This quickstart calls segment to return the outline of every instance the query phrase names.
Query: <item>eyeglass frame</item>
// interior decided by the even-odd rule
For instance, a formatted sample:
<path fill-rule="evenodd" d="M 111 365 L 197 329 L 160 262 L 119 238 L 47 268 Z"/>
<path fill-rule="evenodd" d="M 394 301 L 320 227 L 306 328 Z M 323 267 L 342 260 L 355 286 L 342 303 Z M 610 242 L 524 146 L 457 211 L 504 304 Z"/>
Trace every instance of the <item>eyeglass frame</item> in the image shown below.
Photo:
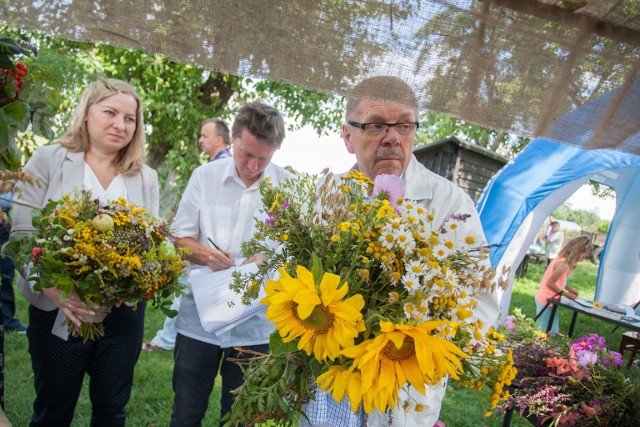
<path fill-rule="evenodd" d="M 415 121 L 416 122 L 407 122 L 385 123 L 376 122 L 362 123 L 354 121 L 347 121 L 347 124 L 363 130 L 366 133 L 366 126 L 371 125 L 385 125 L 386 127 L 384 134 L 386 135 L 389 131 L 390 128 L 394 128 L 399 125 L 405 125 L 409 124 L 417 126 L 414 130 L 416 132 L 419 127 L 419 122 Z M 402 135 L 397 129 L 395 131 Z"/>

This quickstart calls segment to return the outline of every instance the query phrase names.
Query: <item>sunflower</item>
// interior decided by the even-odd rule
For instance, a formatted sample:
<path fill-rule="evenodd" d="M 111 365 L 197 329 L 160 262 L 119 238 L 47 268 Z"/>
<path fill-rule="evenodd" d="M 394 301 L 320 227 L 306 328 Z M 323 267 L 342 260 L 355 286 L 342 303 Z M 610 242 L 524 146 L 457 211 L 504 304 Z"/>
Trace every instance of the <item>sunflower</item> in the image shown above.
<path fill-rule="evenodd" d="M 361 398 L 364 405 L 365 412 L 369 413 L 375 408 L 381 411 L 395 407 L 398 392 L 406 383 L 410 384 L 424 395 L 426 392 L 425 384 L 435 384 L 447 375 L 457 379 L 459 370 L 463 369 L 459 359 L 469 357 L 450 341 L 431 334 L 433 330 L 451 322 L 443 321 L 430 321 L 415 325 L 406 325 L 380 321 L 381 332 L 374 338 L 343 350 L 342 355 L 354 360 L 353 366 L 361 372 Z M 358 393 L 349 394 L 352 406 L 359 407 L 360 401 Z M 330 387 L 331 378 L 327 378 L 323 387 Z"/>
<path fill-rule="evenodd" d="M 361 379 L 361 375 L 360 371 L 354 370 L 354 364 L 350 367 L 346 367 L 342 365 L 332 365 L 322 374 L 317 378 L 316 382 L 321 390 L 330 392 L 336 402 L 340 402 L 344 397 L 346 393 L 349 397 L 352 412 L 356 412 L 360 407 L 362 398 Z"/>
<path fill-rule="evenodd" d="M 281 278 L 277 281 L 267 281 L 266 295 L 261 302 L 269 305 L 266 312 L 267 318 L 275 323 L 280 336 L 285 343 L 298 339 L 297 348 L 304 351 L 308 355 L 312 354 L 318 361 L 333 360 L 337 357 L 342 349 L 353 345 L 355 337 L 365 329 L 360 310 L 364 307 L 363 297 L 358 294 L 343 300 L 349 289 L 346 282 L 340 286 L 340 276 L 330 273 L 323 273 L 318 289 L 315 284 L 313 274 L 303 266 L 297 266 L 295 278 L 289 275 L 284 269 L 280 269 Z"/>

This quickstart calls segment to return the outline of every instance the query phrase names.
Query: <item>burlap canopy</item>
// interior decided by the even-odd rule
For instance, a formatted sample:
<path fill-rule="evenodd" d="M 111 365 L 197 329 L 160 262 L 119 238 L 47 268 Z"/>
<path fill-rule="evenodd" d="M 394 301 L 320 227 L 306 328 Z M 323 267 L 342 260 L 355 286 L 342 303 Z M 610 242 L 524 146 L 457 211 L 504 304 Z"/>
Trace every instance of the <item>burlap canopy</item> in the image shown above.
<path fill-rule="evenodd" d="M 324 92 L 344 95 L 355 83 L 368 76 L 386 74 L 398 76 L 414 87 L 423 109 L 445 113 L 488 127 L 528 136 L 543 136 L 558 142 L 593 148 L 613 147 L 626 152 L 640 153 L 640 92 L 632 88 L 640 82 L 640 0 L 448 0 L 432 1 L 410 0 L 136 0 L 26 0 L 0 2 L 0 19 L 9 25 L 81 41 L 98 41 L 164 55 L 178 61 L 243 76 L 283 81 Z M 555 119 L 608 93 L 609 102 L 597 102 L 592 120 L 577 122 Z M 571 138 L 576 127 L 588 126 L 587 137 Z"/>

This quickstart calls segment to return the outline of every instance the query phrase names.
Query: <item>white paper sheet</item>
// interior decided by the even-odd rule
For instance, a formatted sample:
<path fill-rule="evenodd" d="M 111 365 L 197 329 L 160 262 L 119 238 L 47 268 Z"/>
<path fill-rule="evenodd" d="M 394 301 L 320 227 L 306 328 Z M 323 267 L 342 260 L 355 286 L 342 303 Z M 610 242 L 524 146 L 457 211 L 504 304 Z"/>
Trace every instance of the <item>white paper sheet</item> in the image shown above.
<path fill-rule="evenodd" d="M 202 326 L 206 331 L 211 332 L 222 329 L 226 329 L 240 323 L 242 319 L 254 315 L 257 311 L 265 308 L 259 301 L 265 295 L 262 289 L 260 296 L 249 305 L 245 305 L 241 301 L 242 295 L 236 293 L 229 288 L 229 284 L 233 282 L 232 272 L 237 271 L 244 274 L 256 273 L 259 269 L 255 263 L 249 263 L 244 265 L 236 266 L 229 269 L 215 272 L 208 268 L 200 268 L 190 271 L 190 283 Z"/>

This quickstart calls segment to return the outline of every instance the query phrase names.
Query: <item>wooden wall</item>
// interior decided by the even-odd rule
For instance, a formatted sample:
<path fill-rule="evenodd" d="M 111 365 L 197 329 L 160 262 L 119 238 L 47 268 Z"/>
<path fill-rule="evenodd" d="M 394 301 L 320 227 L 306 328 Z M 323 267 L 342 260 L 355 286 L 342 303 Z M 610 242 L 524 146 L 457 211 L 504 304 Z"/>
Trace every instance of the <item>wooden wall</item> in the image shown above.
<path fill-rule="evenodd" d="M 428 169 L 454 182 L 470 196 L 474 202 L 477 202 L 489 179 L 508 162 L 508 159 L 482 147 L 467 143 L 463 143 L 453 136 L 436 142 L 416 147 L 414 153 L 419 161 Z"/>

